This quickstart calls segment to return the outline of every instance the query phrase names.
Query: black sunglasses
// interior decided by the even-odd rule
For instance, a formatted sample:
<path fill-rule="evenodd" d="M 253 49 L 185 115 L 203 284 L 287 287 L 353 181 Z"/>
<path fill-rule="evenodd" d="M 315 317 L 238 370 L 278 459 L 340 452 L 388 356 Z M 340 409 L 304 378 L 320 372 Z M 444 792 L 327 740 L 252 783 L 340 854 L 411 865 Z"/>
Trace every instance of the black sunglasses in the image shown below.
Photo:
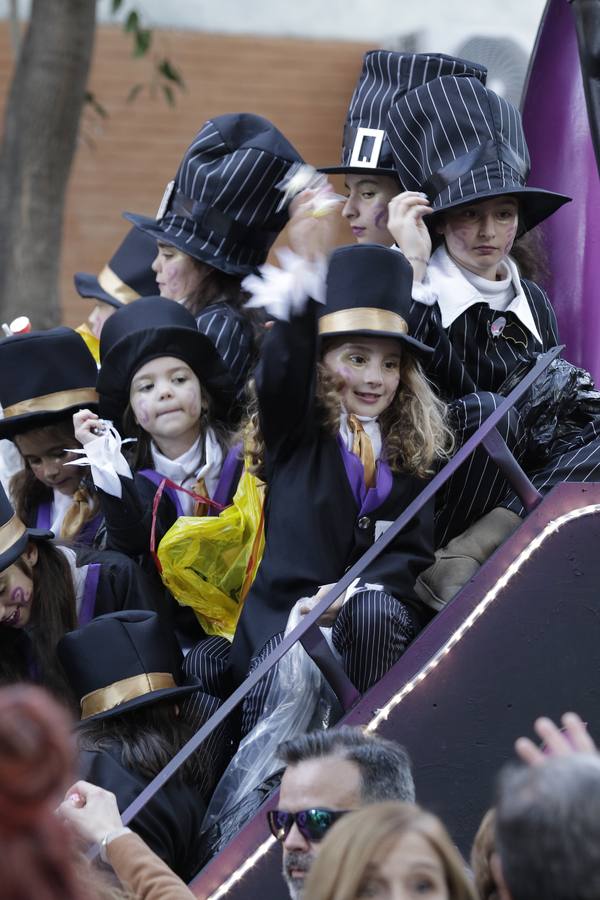
<path fill-rule="evenodd" d="M 346 814 L 347 810 L 339 811 L 317 808 L 312 808 L 294 813 L 281 810 L 272 810 L 267 813 L 267 818 L 271 832 L 276 839 L 283 842 L 289 834 L 295 822 L 302 836 L 308 841 L 315 842 L 320 841 L 333 824 L 342 816 Z"/>

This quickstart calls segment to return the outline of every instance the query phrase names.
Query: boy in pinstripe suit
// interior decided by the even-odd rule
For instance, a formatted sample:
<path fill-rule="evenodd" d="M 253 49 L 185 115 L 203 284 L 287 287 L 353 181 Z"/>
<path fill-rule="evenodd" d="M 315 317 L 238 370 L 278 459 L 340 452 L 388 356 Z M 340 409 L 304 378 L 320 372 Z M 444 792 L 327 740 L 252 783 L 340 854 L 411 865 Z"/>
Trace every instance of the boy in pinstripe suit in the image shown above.
<path fill-rule="evenodd" d="M 389 227 L 399 247 L 412 262 L 415 278 L 414 301 L 422 306 L 420 337 L 435 349 L 429 373 L 448 403 L 460 446 L 509 393 L 506 384 L 511 375 L 527 371 L 536 355 L 559 343 L 556 319 L 547 296 L 539 286 L 521 277 L 510 252 L 514 240 L 557 210 L 569 198 L 525 185 L 530 165 L 519 111 L 474 78 L 445 76 L 405 94 L 389 112 L 387 133 L 405 191 L 390 202 Z M 476 452 L 449 483 L 437 515 L 437 544 L 445 548 L 436 554 L 436 564 L 420 578 L 419 594 L 437 609 L 452 597 L 519 523 L 525 509 L 484 451 Z M 600 429 L 593 417 L 583 418 L 581 431 L 532 449 L 527 423 L 515 409 L 498 429 L 541 493 L 563 481 L 582 481 L 600 478 Z"/>

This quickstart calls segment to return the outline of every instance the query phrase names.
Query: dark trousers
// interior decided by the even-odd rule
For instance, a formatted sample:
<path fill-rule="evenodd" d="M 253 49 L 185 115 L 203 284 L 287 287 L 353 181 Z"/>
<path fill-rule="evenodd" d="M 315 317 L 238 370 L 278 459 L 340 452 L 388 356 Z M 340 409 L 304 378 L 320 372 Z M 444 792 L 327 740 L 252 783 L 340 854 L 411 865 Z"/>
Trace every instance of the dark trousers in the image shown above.
<path fill-rule="evenodd" d="M 353 683 L 362 694 L 382 677 L 400 657 L 419 629 L 413 614 L 405 604 L 381 590 L 367 589 L 357 592 L 344 604 L 337 617 L 332 630 L 332 639 L 334 646 L 342 658 L 344 669 Z M 221 638 L 211 638 L 202 642 L 187 655 L 184 665 L 186 675 L 200 677 L 204 689 L 210 694 L 209 687 L 220 697 L 217 707 L 222 700 L 228 642 Z M 275 665 L 248 694 L 242 706 L 241 727 L 243 737 L 257 724 L 277 670 Z M 249 667 L 249 675 L 283 639 L 283 632 L 270 638 L 259 653 L 254 656 Z"/>

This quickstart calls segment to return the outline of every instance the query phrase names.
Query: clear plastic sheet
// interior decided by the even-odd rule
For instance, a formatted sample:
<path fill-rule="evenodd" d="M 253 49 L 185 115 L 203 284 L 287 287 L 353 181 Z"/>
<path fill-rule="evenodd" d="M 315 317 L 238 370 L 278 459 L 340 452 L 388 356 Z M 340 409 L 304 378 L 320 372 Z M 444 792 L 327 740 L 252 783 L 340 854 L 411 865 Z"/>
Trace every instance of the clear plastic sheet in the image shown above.
<path fill-rule="evenodd" d="M 209 805 L 202 827 L 203 833 L 219 822 L 229 820 L 234 808 L 244 809 L 244 799 L 270 778 L 281 766 L 277 756 L 277 748 L 280 742 L 294 737 L 309 730 L 328 727 L 334 702 L 333 695 L 317 667 L 298 641 L 278 664 L 275 678 L 266 698 L 262 717 L 254 728 L 241 742 L 239 748 L 218 784 Z M 301 621 L 300 608 L 306 598 L 302 598 L 293 606 L 286 628 L 286 635 Z M 323 629 L 324 634 L 329 641 L 330 629 Z"/>

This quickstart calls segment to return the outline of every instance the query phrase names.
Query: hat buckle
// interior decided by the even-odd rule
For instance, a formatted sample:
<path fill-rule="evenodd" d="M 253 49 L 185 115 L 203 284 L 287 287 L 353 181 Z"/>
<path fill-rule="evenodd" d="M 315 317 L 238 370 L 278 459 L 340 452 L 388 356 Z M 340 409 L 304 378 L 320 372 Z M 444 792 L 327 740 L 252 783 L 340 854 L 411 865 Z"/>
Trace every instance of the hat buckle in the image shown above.
<path fill-rule="evenodd" d="M 349 165 L 352 166 L 366 168 L 377 168 L 385 135 L 385 133 L 383 129 L 360 126 L 357 129 Z M 364 153 L 366 139 L 372 142 L 369 156 Z"/>

